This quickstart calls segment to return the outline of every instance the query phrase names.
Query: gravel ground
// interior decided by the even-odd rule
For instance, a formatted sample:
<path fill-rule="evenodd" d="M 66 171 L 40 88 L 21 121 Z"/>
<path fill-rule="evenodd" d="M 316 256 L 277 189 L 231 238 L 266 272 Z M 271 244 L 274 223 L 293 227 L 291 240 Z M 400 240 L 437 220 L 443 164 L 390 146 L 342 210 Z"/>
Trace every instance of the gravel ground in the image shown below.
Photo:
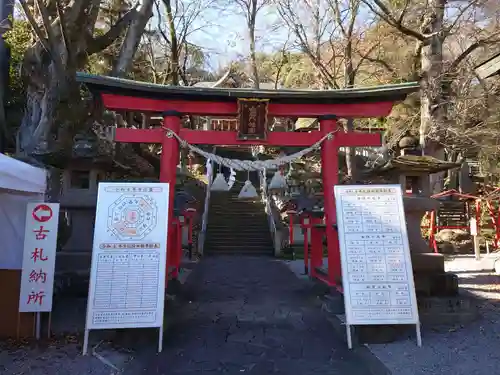
<path fill-rule="evenodd" d="M 369 345 L 368 347 L 394 375 L 448 374 L 461 375 L 491 375 L 499 372 L 500 364 L 500 282 L 500 276 L 487 272 L 482 272 L 470 267 L 456 271 L 458 265 L 448 262 L 448 268 L 453 269 L 460 275 L 460 287 L 479 297 L 482 318 L 477 321 L 463 326 L 453 326 L 430 329 L 423 326 L 423 348 L 417 348 L 414 338 L 385 345 Z M 16 343 L 6 342 L 0 344 L 0 375 L 19 375 L 23 374 L 38 375 L 106 375 L 119 374 L 121 369 L 128 369 L 135 356 L 132 351 L 123 349 L 126 345 L 114 346 L 95 335 L 92 341 L 93 355 L 81 357 L 81 337 L 63 334 L 64 326 L 70 326 L 72 332 L 81 330 L 84 317 L 84 309 L 73 304 L 71 313 L 64 312 L 60 315 L 72 318 L 65 318 L 65 324 L 59 327 L 54 321 L 54 327 L 60 331 L 58 336 L 63 339 L 49 341 Z M 303 261 L 286 262 L 291 269 L 303 279 Z"/>
<path fill-rule="evenodd" d="M 15 343 L 9 342 L 5 342 L 0 345 L 0 374 L 5 375 L 22 375 L 26 374 L 35 375 L 84 375 L 88 374 L 97 375 L 105 375 L 118 374 L 120 368 L 124 367 L 128 361 L 132 359 L 131 355 L 113 349 L 106 344 L 101 344 L 95 352 L 95 355 L 85 356 L 81 356 L 81 347 L 74 337 L 59 341 L 43 342 L 39 344 L 32 342 Z"/>
<path fill-rule="evenodd" d="M 500 373 L 500 276 L 489 272 L 474 271 L 474 263 L 469 267 L 463 266 L 473 271 L 465 269 L 455 271 L 459 276 L 460 287 L 477 297 L 481 315 L 480 319 L 469 324 L 429 329 L 423 328 L 423 347 L 418 349 L 414 339 L 383 345 L 368 345 L 369 349 L 376 355 L 393 374 L 403 375 L 440 374 L 469 375 L 488 375 Z M 457 265 L 451 262 L 447 265 L 448 269 L 458 269 Z"/>
<path fill-rule="evenodd" d="M 365 345 L 382 363 L 393 375 L 438 375 L 442 374 L 465 375 L 488 375 L 500 373 L 500 276 L 490 272 L 480 271 L 481 268 L 472 257 L 467 260 L 460 258 L 447 262 L 447 270 L 452 271 L 458 274 L 460 287 L 473 295 L 477 297 L 481 315 L 477 321 L 461 325 L 441 327 L 422 327 L 423 347 L 418 348 L 414 337 L 388 344 Z M 302 261 L 285 261 L 289 268 L 300 278 L 304 278 Z M 340 321 L 344 318 L 339 316 Z"/>
<path fill-rule="evenodd" d="M 43 339 L 38 343 L 34 340 L 20 342 L 8 341 L 0 342 L 0 375 L 97 375 L 107 375 L 120 374 L 131 365 L 136 357 L 136 353 L 140 347 L 150 342 L 157 342 L 157 330 L 127 330 L 126 333 L 110 331 L 92 331 L 90 336 L 89 355 L 82 356 L 82 333 L 85 325 L 86 299 L 63 300 L 54 306 L 52 327 L 55 338 L 51 340 Z M 180 276 L 179 281 L 183 283 L 191 271 L 186 269 Z"/>

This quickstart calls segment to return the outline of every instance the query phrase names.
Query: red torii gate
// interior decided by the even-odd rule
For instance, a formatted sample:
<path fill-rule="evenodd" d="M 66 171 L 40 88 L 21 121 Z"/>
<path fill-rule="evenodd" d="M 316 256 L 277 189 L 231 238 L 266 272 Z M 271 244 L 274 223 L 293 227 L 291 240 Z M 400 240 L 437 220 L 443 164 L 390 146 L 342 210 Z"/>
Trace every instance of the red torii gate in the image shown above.
<path fill-rule="evenodd" d="M 231 89 L 165 86 L 134 81 L 79 73 L 77 79 L 100 97 L 105 108 L 116 110 L 161 113 L 164 119 L 163 128 L 149 129 L 121 128 L 116 129 L 115 142 L 152 143 L 162 144 L 160 181 L 175 186 L 177 166 L 179 162 L 179 144 L 176 138 L 168 135 L 165 129 L 169 129 L 191 144 L 220 145 L 252 145 L 309 147 L 331 132 L 335 132 L 334 136 L 322 143 L 321 149 L 324 202 L 328 251 L 328 284 L 335 286 L 340 279 L 341 269 L 338 239 L 335 228 L 336 216 L 333 188 L 338 182 L 338 147 L 381 146 L 381 134 L 349 133 L 338 128 L 337 118 L 385 117 L 389 115 L 395 102 L 405 99 L 409 93 L 417 91 L 419 87 L 417 83 L 408 83 L 359 89 L 317 91 L 307 90 L 265 90 Z M 241 139 L 235 131 L 192 130 L 181 127 L 181 115 L 196 115 L 236 117 L 239 112 L 238 99 L 253 99 L 269 101 L 266 110 L 269 117 L 300 117 L 319 118 L 320 130 L 307 133 L 297 132 L 269 132 L 264 139 Z M 174 188 L 170 190 L 169 223 L 173 215 Z"/>

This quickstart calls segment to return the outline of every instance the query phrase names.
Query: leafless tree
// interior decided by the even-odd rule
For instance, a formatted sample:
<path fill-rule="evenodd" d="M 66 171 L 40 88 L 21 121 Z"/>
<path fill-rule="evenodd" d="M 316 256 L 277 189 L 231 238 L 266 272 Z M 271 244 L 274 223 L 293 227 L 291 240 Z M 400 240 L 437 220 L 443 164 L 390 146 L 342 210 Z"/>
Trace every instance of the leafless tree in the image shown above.
<path fill-rule="evenodd" d="M 359 17 L 362 4 L 360 0 L 311 0 L 307 1 L 285 0 L 279 0 L 277 4 L 280 16 L 295 35 L 299 48 L 308 56 L 318 73 L 318 79 L 322 82 L 322 86 L 326 88 L 350 88 L 355 85 L 357 73 L 375 48 L 375 44 L 361 52 L 359 48 L 361 32 L 357 23 Z M 346 162 L 348 175 L 355 179 L 354 149 L 348 147 L 346 155 Z M 347 119 L 346 130 L 352 131 L 354 127 L 353 119 Z"/>
<path fill-rule="evenodd" d="M 267 6 L 271 4 L 272 0 L 228 0 L 230 1 L 222 2 L 231 8 L 236 7 L 236 13 L 243 16 L 245 18 L 249 44 L 249 54 L 251 73 L 253 87 L 258 89 L 260 86 L 260 81 L 257 57 L 257 45 L 256 47 L 257 39 L 257 17 Z"/>
<path fill-rule="evenodd" d="M 152 14 L 153 0 L 144 0 L 141 5 L 130 9 L 102 35 L 95 35 L 96 25 L 101 8 L 105 2 L 101 0 L 81 0 L 75 1 L 52 0 L 48 1 L 38 0 L 30 1 L 20 0 L 20 4 L 37 40 L 26 53 L 22 69 L 27 91 L 27 106 L 18 136 L 18 151 L 25 154 L 32 154 L 35 150 L 48 151 L 56 138 L 58 147 L 68 146 L 71 142 L 75 131 L 84 125 L 86 112 L 80 97 L 79 87 L 76 83 L 76 72 L 84 68 L 89 56 L 104 50 L 125 33 L 118 58 L 113 68 L 113 73 L 118 76 L 123 76 L 129 68 L 138 46 L 146 24 Z"/>
<path fill-rule="evenodd" d="M 447 0 L 430 0 L 424 5 L 414 3 L 409 0 L 405 0 L 399 7 L 391 7 L 381 0 L 362 0 L 377 16 L 400 32 L 415 39 L 415 59 L 420 61 L 421 100 L 420 123 L 420 143 L 424 152 L 432 152 L 428 139 L 439 139 L 449 120 L 449 100 L 451 87 L 449 83 L 453 80 L 463 63 L 470 58 L 480 49 L 488 45 L 500 43 L 500 29 L 496 26 L 498 17 L 493 13 L 487 17 L 478 18 L 478 14 L 485 14 L 481 11 L 487 5 L 487 1 L 481 0 L 469 0 L 462 2 L 455 2 Z M 456 38 L 460 35 L 464 36 L 469 42 L 465 48 L 457 48 Z M 453 53 L 445 53 L 446 42 L 453 49 Z"/>
<path fill-rule="evenodd" d="M 190 85 L 189 69 L 195 67 L 204 61 L 203 47 L 194 44 L 189 40 L 193 33 L 199 32 L 203 29 L 212 25 L 211 21 L 202 17 L 206 12 L 214 6 L 214 0 L 188 0 L 182 1 L 162 0 L 156 0 L 156 6 L 158 18 L 156 29 L 151 31 L 160 37 L 153 42 L 155 46 L 155 55 L 161 59 L 164 63 L 165 72 L 163 82 L 175 85 L 183 84 Z M 204 22 L 196 22 L 202 20 Z"/>
<path fill-rule="evenodd" d="M 297 47 L 306 55 L 317 70 L 318 78 L 323 87 L 340 88 L 341 86 L 338 81 L 340 77 L 340 70 L 336 53 L 336 49 L 326 52 L 326 46 L 334 42 L 335 19 L 332 14 L 328 12 L 328 6 L 327 2 L 320 0 L 301 1 L 293 0 L 281 0 L 276 2 L 277 9 L 280 16 L 286 25 L 295 35 Z"/>

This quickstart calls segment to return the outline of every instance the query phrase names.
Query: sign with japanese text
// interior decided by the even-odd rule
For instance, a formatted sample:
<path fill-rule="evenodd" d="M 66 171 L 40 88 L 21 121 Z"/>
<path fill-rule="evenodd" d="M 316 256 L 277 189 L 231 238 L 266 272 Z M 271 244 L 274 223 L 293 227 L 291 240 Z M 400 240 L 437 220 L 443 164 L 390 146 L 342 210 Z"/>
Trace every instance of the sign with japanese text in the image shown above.
<path fill-rule="evenodd" d="M 405 216 L 401 189 L 400 185 L 343 185 L 334 187 L 339 239 L 341 255 L 343 286 L 347 325 L 402 324 L 419 324 L 419 320 Z"/>
<path fill-rule="evenodd" d="M 25 234 L 19 306 L 19 312 L 50 312 L 52 308 L 53 291 L 59 215 L 59 203 L 28 203 L 27 208 Z"/>
<path fill-rule="evenodd" d="M 169 184 L 159 183 L 99 183 L 91 269 L 86 324 L 86 331 L 96 329 L 131 328 L 159 327 L 163 326 L 163 316 L 165 289 L 166 267 Z"/>
<path fill-rule="evenodd" d="M 238 124 L 238 138 L 245 140 L 265 140 L 267 136 L 268 112 L 269 99 L 246 99 L 238 98 Z"/>

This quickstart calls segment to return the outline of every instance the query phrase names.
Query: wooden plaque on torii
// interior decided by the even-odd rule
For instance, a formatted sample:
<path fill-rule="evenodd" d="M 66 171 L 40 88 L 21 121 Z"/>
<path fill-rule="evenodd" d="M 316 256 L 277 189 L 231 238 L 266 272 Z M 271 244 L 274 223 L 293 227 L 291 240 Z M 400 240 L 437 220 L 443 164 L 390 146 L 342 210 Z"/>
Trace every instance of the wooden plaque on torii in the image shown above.
<path fill-rule="evenodd" d="M 268 109 L 269 99 L 248 99 L 238 98 L 238 139 L 243 140 L 265 140 L 267 137 Z"/>

